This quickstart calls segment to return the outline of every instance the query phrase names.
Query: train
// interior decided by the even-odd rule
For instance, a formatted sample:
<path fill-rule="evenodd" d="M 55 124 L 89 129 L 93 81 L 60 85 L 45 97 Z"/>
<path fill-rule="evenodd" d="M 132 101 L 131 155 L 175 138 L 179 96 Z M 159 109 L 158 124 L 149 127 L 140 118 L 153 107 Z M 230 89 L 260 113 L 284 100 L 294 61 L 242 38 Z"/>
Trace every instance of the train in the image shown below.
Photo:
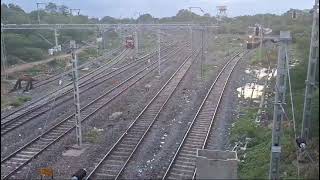
<path fill-rule="evenodd" d="M 247 49 L 253 49 L 259 47 L 261 42 L 261 33 L 263 33 L 263 35 L 270 34 L 272 31 L 272 29 L 268 28 L 263 28 L 262 30 L 260 29 L 261 27 L 260 25 L 256 25 L 253 27 L 249 27 L 248 29 L 246 41 L 246 45 Z M 265 40 L 264 38 L 262 43 L 264 43 L 266 42 L 266 38 Z"/>
<path fill-rule="evenodd" d="M 134 40 L 133 36 L 129 35 L 131 36 L 127 36 L 125 39 L 125 47 L 128 49 L 134 49 L 135 48 L 134 44 Z"/>

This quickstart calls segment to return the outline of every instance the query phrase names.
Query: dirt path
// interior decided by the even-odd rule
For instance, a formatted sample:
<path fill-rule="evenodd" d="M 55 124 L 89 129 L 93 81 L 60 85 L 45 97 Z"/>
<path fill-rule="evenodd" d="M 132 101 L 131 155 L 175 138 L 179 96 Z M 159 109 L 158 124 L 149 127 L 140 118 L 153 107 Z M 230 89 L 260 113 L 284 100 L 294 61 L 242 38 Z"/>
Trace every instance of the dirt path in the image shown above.
<path fill-rule="evenodd" d="M 45 64 L 54 60 L 70 57 L 70 54 L 61 54 L 63 55 L 54 56 L 44 60 L 28 63 L 23 64 L 14 66 L 15 67 L 11 67 L 6 70 L 6 73 L 9 75 L 13 73 L 23 71 L 31 68 L 38 65 Z M 88 48 L 92 46 L 84 46 L 77 50 L 76 49 L 76 53 L 79 53 Z M 1 74 L 3 73 L 2 71 Z"/>

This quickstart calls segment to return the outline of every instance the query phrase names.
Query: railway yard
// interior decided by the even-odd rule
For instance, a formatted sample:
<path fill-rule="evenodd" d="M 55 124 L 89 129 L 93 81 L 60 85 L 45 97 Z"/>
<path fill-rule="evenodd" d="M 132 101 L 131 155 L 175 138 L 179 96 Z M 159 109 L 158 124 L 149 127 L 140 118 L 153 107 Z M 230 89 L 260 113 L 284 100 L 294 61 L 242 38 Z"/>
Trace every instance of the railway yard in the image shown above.
<path fill-rule="evenodd" d="M 113 50 L 94 60 L 80 65 L 79 69 L 89 67 L 90 71 L 79 71 L 80 102 L 83 143 L 82 148 L 75 147 L 75 127 L 73 91 L 72 83 L 67 75 L 70 71 L 44 78 L 34 84 L 34 89 L 30 91 L 28 95 L 33 97 L 31 101 L 20 107 L 3 111 L 1 115 L 1 179 L 12 178 L 38 178 L 37 170 L 42 167 L 53 167 L 57 179 L 69 177 L 80 168 L 84 168 L 88 171 L 87 178 L 99 179 L 114 178 L 170 178 L 192 178 L 195 171 L 196 149 L 207 148 L 212 148 L 214 144 L 220 144 L 218 149 L 224 149 L 228 139 L 222 140 L 213 136 L 212 131 L 216 123 L 223 121 L 228 122 L 222 127 L 224 135 L 228 134 L 227 126 L 231 124 L 235 113 L 230 102 L 236 101 L 237 95 L 236 90 L 239 79 L 244 71 L 245 63 L 254 51 L 240 46 L 234 35 L 221 35 L 219 42 L 214 35 L 208 37 L 205 53 L 205 61 L 201 61 L 201 34 L 195 32 L 192 46 L 188 40 L 188 31 L 178 30 L 166 30 L 168 35 L 164 37 L 160 52 L 161 62 L 158 62 L 157 48 L 134 59 L 134 49 L 121 47 Z M 227 51 L 223 48 L 226 43 L 231 47 Z M 60 80 L 63 85 L 57 86 Z M 224 102 L 224 107 L 219 106 Z"/>
<path fill-rule="evenodd" d="M 311 9 L 311 1 L 302 3 L 272 3 L 272 8 L 261 2 L 169 2 L 146 3 L 112 2 L 62 2 L 58 4 L 51 2 L 36 2 L 36 10 L 28 4 L 14 0 L 8 0 L 1 4 L 1 179 L 70 179 L 74 180 L 125 179 L 319 179 L 319 78 L 318 74 L 319 52 L 319 0 L 315 0 Z M 214 5 L 216 15 L 210 14 Z M 155 18 L 148 11 L 155 13 Z"/>

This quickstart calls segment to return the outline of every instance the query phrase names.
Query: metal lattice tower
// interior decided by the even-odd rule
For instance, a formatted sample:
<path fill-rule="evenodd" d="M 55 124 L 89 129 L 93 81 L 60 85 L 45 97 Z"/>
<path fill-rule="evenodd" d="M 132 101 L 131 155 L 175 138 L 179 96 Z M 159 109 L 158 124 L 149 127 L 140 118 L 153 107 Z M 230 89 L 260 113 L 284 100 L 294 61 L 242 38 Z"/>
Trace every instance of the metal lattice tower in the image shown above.
<path fill-rule="evenodd" d="M 301 133 L 301 137 L 305 138 L 306 139 L 310 138 L 311 117 L 312 103 L 312 97 L 314 93 L 315 87 L 316 89 L 315 83 L 316 73 L 316 67 L 318 66 L 319 56 L 319 0 L 315 0 L 315 4 L 313 10 L 313 21 L 311 38 L 310 47 L 309 59 L 307 75 L 306 84 L 305 95 L 304 99 L 303 120 Z"/>
<path fill-rule="evenodd" d="M 222 20 L 220 19 L 227 17 L 227 6 L 223 5 L 224 6 L 216 6 L 217 10 L 217 16 L 218 20 Z"/>
<path fill-rule="evenodd" d="M 278 52 L 277 73 L 275 91 L 275 96 L 274 109 L 273 120 L 272 141 L 271 154 L 270 167 L 269 178 L 273 180 L 274 179 L 280 179 L 280 164 L 281 146 L 282 126 L 283 116 L 284 118 L 283 106 L 285 103 L 286 95 L 285 97 L 286 91 L 287 72 L 286 69 L 286 57 L 287 59 L 286 53 L 288 44 L 291 39 L 290 32 L 288 31 L 280 31 L 280 44 Z"/>
<path fill-rule="evenodd" d="M 80 148 L 82 144 L 82 137 L 81 124 L 80 105 L 79 89 L 78 80 L 78 70 L 77 63 L 76 48 L 76 44 L 74 40 L 73 40 L 71 41 L 70 42 L 70 46 L 72 50 L 72 68 L 73 66 L 72 72 L 73 76 L 74 94 L 74 98 L 76 110 L 75 116 L 76 128 L 76 138 L 77 144 Z"/>

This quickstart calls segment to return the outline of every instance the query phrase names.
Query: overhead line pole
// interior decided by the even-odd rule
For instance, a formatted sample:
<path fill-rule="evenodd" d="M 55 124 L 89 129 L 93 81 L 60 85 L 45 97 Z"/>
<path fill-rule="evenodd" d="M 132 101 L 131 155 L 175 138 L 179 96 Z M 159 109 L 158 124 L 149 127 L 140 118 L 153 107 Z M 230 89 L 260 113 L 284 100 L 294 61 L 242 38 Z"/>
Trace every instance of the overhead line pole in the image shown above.
<path fill-rule="evenodd" d="M 39 25 L 40 23 L 40 18 L 39 5 L 41 4 L 46 5 L 46 3 L 36 3 L 37 7 L 37 15 Z"/>
<path fill-rule="evenodd" d="M 282 127 L 282 123 L 284 115 L 282 108 L 285 103 L 286 95 L 286 85 L 287 73 L 286 68 L 288 68 L 286 65 L 286 52 L 288 44 L 291 39 L 290 31 L 280 31 L 280 44 L 278 52 L 277 73 L 276 81 L 274 106 L 273 121 L 272 138 L 271 155 L 270 164 L 269 179 L 276 180 L 280 179 L 280 163 L 281 147 Z"/>
<path fill-rule="evenodd" d="M 77 57 L 76 52 L 76 44 L 74 40 L 71 40 L 70 43 L 70 47 L 72 51 L 72 64 L 73 70 L 72 68 L 73 78 L 74 92 L 74 96 L 76 111 L 75 115 L 76 129 L 76 141 L 78 146 L 81 147 L 82 145 L 82 138 L 81 123 L 80 104 L 79 92 L 78 77 Z"/>
<path fill-rule="evenodd" d="M 160 50 L 161 46 L 161 34 L 160 36 L 161 31 L 159 27 L 158 32 L 158 61 L 159 65 L 158 63 L 159 69 L 159 78 L 161 76 L 160 67 L 161 63 L 160 62 L 161 57 L 160 52 L 161 48 Z"/>
<path fill-rule="evenodd" d="M 319 56 L 319 11 L 318 13 L 319 5 L 319 0 L 315 0 L 315 4 L 313 8 L 313 21 L 311 39 L 310 46 L 309 59 L 307 75 L 305 92 L 304 101 L 303 118 L 302 122 L 301 137 L 305 139 L 305 140 L 310 138 L 311 118 L 312 104 L 312 100 L 315 88 L 316 88 L 315 80 L 316 76 L 316 67 L 318 66 Z"/>

